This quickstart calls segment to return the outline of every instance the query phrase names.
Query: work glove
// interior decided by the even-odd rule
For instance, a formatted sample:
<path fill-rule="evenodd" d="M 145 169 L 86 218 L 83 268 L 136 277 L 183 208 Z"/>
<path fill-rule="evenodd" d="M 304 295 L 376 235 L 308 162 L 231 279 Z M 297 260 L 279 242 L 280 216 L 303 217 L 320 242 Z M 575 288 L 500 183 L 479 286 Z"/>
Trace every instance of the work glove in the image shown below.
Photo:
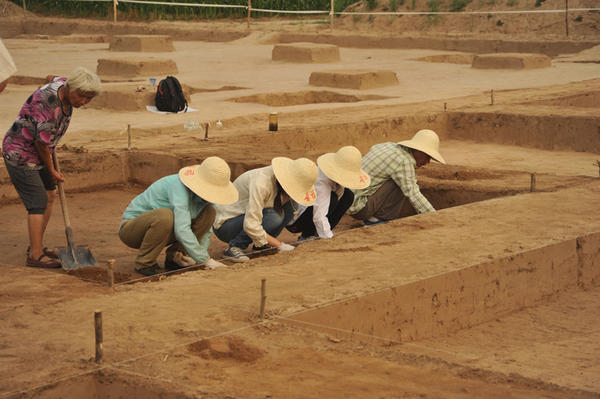
<path fill-rule="evenodd" d="M 187 267 L 192 266 L 196 264 L 196 261 L 190 257 L 185 255 L 182 252 L 178 251 L 173 255 L 173 261 L 178 265 L 182 267 Z"/>
<path fill-rule="evenodd" d="M 203 264 L 206 268 L 212 270 L 221 267 L 226 267 L 226 265 L 222 263 L 211 258 L 208 259 L 208 260 L 203 263 Z"/>
<path fill-rule="evenodd" d="M 278 248 L 277 246 L 278 251 L 281 252 L 286 252 L 294 250 L 295 247 L 291 245 L 286 243 L 282 243 Z"/>

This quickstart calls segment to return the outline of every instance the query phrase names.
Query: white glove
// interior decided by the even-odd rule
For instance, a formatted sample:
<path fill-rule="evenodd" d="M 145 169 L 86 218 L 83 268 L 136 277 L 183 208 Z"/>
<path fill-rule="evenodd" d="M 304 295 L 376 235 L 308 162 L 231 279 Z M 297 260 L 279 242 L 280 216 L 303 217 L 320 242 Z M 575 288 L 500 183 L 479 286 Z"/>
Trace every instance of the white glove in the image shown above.
<path fill-rule="evenodd" d="M 295 247 L 291 245 L 286 243 L 282 243 L 278 248 L 277 246 L 278 251 L 281 252 L 285 252 L 294 250 Z"/>
<path fill-rule="evenodd" d="M 222 263 L 211 258 L 208 259 L 208 260 L 203 263 L 203 264 L 206 268 L 212 270 L 221 267 L 226 267 L 226 265 Z"/>

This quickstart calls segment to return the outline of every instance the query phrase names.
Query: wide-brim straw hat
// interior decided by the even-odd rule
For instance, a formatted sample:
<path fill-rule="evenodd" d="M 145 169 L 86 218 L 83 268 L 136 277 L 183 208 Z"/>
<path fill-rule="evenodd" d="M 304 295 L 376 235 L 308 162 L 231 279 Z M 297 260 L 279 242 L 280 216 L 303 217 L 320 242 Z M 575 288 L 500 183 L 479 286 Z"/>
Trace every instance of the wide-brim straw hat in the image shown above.
<path fill-rule="evenodd" d="M 361 169 L 362 156 L 359 150 L 353 146 L 344 146 L 335 153 L 327 153 L 320 156 L 317 160 L 318 165 L 327 177 L 342 186 L 352 189 L 363 189 L 370 185 L 370 177 L 365 171 Z"/>
<path fill-rule="evenodd" d="M 299 204 L 305 206 L 309 206 L 313 205 L 316 199 L 316 194 L 314 184 L 318 176 L 318 168 L 314 162 L 306 158 L 300 158 L 295 160 L 285 157 L 277 157 L 272 159 L 272 165 L 275 176 L 281 186 L 292 199 Z"/>
<path fill-rule="evenodd" d="M 216 156 L 212 156 L 205 159 L 201 164 L 184 167 L 179 172 L 179 177 L 184 185 L 201 198 L 211 203 L 225 205 L 233 203 L 238 200 L 238 192 L 234 185 L 230 182 L 231 172 L 229 166 L 224 160 Z"/>
<path fill-rule="evenodd" d="M 414 149 L 424 152 L 432 158 L 441 163 L 446 164 L 444 159 L 439 152 L 439 138 L 437 134 L 431 130 L 425 129 L 419 131 L 414 135 L 412 139 L 399 142 L 398 144 Z"/>

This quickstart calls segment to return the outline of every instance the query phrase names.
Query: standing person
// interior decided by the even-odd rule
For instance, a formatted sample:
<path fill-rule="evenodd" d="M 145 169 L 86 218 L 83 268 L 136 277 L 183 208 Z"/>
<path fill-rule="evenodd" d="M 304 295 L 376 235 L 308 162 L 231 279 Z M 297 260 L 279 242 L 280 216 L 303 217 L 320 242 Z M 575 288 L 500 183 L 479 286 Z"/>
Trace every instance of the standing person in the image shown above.
<path fill-rule="evenodd" d="M 3 156 L 7 171 L 13 184 L 28 212 L 28 227 L 30 247 L 27 252 L 26 265 L 31 267 L 56 268 L 61 266 L 56 253 L 43 246 L 43 237 L 52 212 L 53 203 L 56 196 L 56 181 L 64 181 L 64 175 L 55 170 L 52 160 L 52 154 L 68 127 L 71 119 L 73 108 L 78 108 L 88 103 L 101 92 L 101 82 L 97 75 L 82 67 L 74 68 L 68 78 L 54 77 L 51 82 L 36 90 L 26 101 L 14 122 L 5 135 L 2 146 Z"/>
<path fill-rule="evenodd" d="M 316 200 L 314 185 L 318 175 L 317 166 L 311 161 L 305 158 L 301 158 L 294 160 L 284 157 L 275 157 L 269 166 L 248 171 L 239 176 L 234 183 L 239 192 L 239 200 L 230 206 L 217 206 L 217 215 L 213 230 L 219 239 L 229 244 L 228 249 L 224 251 L 224 255 L 230 257 L 233 262 L 244 262 L 250 259 L 242 252 L 253 242 L 255 249 L 261 249 L 269 246 L 274 247 L 281 251 L 293 251 L 294 246 L 281 242 L 277 237 L 292 218 L 294 211 L 291 199 L 302 206 L 311 206 Z"/>
<path fill-rule="evenodd" d="M 8 82 L 9 77 L 13 75 L 17 70 L 16 66 L 10 54 L 0 39 L 0 93 L 4 90 Z"/>
<path fill-rule="evenodd" d="M 318 238 L 330 238 L 334 235 L 332 230 L 339 222 L 342 217 L 353 202 L 354 195 L 351 189 L 362 189 L 368 186 L 371 178 L 361 168 L 361 162 L 362 156 L 359 150 L 353 146 L 346 146 L 341 148 L 335 153 L 328 153 L 320 156 L 317 160 L 319 175 L 315 184 L 317 198 L 314 205 L 304 209 L 294 223 L 287 226 L 288 230 L 295 233 L 301 232 L 299 241 L 305 240 L 318 234 Z"/>
<path fill-rule="evenodd" d="M 207 251 L 209 245 L 210 229 L 215 217 L 215 210 L 211 204 L 230 204 L 238 200 L 238 192 L 230 181 L 230 168 L 222 158 L 212 156 L 204 160 L 201 164 L 182 168 L 179 173 L 164 177 L 156 181 L 142 193 L 133 199 L 123 214 L 123 218 L 118 233 L 121 241 L 128 246 L 139 250 L 135 263 L 136 272 L 148 276 L 155 274 L 161 270 L 156 261 L 162 250 L 166 245 L 170 244 L 166 254 L 165 265 L 166 270 L 174 270 L 201 263 L 210 269 L 225 265 L 210 258 Z"/>
<path fill-rule="evenodd" d="M 402 141 L 398 143 L 388 142 L 374 145 L 364 157 L 362 163 L 362 167 L 371 177 L 371 182 L 368 187 L 354 192 L 355 196 L 354 201 L 347 213 L 353 217 L 362 221 L 367 225 L 377 224 L 400 217 L 407 198 L 417 213 L 436 211 L 420 191 L 416 177 L 415 169 L 424 166 L 429 163 L 432 158 L 445 165 L 445 161 L 439 152 L 439 137 L 433 130 L 420 130 L 409 140 Z"/>

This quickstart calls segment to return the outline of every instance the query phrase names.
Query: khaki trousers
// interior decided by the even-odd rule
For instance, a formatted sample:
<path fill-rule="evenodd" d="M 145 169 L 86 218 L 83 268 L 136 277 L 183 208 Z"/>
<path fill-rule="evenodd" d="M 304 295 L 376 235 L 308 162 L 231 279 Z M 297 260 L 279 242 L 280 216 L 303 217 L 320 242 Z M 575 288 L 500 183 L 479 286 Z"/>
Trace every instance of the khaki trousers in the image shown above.
<path fill-rule="evenodd" d="M 383 184 L 375 193 L 368 197 L 367 204 L 358 212 L 351 215 L 354 218 L 363 221 L 373 217 L 385 220 L 391 220 L 399 218 L 408 214 L 408 207 L 412 208 L 410 203 L 407 204 L 406 198 L 399 186 L 391 179 L 387 179 Z"/>
<path fill-rule="evenodd" d="M 158 257 L 165 246 L 171 244 L 167 250 L 167 258 L 172 257 L 177 250 L 185 253 L 183 246 L 175 240 L 174 229 L 174 216 L 172 211 L 167 208 L 161 208 L 146 212 L 135 218 L 127 221 L 121 227 L 119 231 L 119 237 L 123 243 L 132 248 L 140 249 L 135 261 L 135 266 L 136 270 L 149 267 L 155 265 Z M 196 218 L 192 221 L 191 228 L 198 240 L 209 231 L 214 221 L 216 213 L 212 205 L 206 205 Z"/>

